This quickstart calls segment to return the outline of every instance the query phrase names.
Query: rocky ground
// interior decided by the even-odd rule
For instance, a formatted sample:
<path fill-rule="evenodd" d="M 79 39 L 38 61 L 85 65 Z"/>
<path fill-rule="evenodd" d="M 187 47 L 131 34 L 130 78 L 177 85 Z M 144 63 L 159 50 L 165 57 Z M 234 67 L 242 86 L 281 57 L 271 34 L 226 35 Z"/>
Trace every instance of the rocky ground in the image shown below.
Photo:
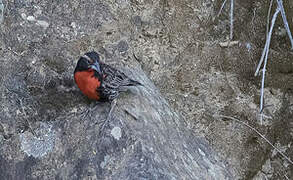
<path fill-rule="evenodd" d="M 220 43 L 229 41 L 229 0 L 220 16 L 217 16 L 223 1 L 162 0 L 158 1 L 145 0 L 71 1 L 3 1 L 3 17 L 1 21 L 0 53 L 1 71 L 1 131 L 3 135 L 1 142 L 1 163 L 5 164 L 16 157 L 24 160 L 16 165 L 24 172 L 16 172 L 21 175 L 39 162 L 26 155 L 42 156 L 52 151 L 52 142 L 56 142 L 54 151 L 59 151 L 65 154 L 69 154 L 67 158 L 80 158 L 79 166 L 69 167 L 71 162 L 65 161 L 68 165 L 58 177 L 68 177 L 72 169 L 84 171 L 81 167 L 85 163 L 82 155 L 83 149 L 72 147 L 64 152 L 62 147 L 66 146 L 66 142 L 54 141 L 55 136 L 51 129 L 65 128 L 64 140 L 69 141 L 75 138 L 79 140 L 73 144 L 77 147 L 84 139 L 80 139 L 80 128 L 89 129 L 88 124 L 68 123 L 69 118 L 75 119 L 78 113 L 87 109 L 90 102 L 77 91 L 72 79 L 72 74 L 76 61 L 80 55 L 89 50 L 97 50 L 106 62 L 118 67 L 133 68 L 141 68 L 159 89 L 170 105 L 179 115 L 185 117 L 186 129 L 190 129 L 198 136 L 204 136 L 223 161 L 227 169 L 235 179 L 291 179 L 293 175 L 293 165 L 285 159 L 253 130 L 242 123 L 246 123 L 255 128 L 273 144 L 293 160 L 292 142 L 293 138 L 293 56 L 289 40 L 280 17 L 278 17 L 272 38 L 265 87 L 265 104 L 269 106 L 264 111 L 265 117 L 262 123 L 259 119 L 259 100 L 261 77 L 255 77 L 254 73 L 262 52 L 265 42 L 266 24 L 269 1 L 235 1 L 234 26 L 234 37 L 235 45 L 221 48 Z M 35 133 L 46 134 L 47 139 L 42 151 L 37 152 L 26 147 L 31 135 L 30 128 L 42 127 Z M 293 32 L 293 1 L 286 0 L 284 4 L 290 28 Z M 48 179 L 50 175 L 50 168 L 42 167 L 37 172 L 34 166 L 34 173 L 44 173 Z M 15 151 L 7 139 L 11 139 L 22 151 Z M 11 166 L 2 165 L 0 171 L 3 175 Z M 238 118 L 241 122 L 225 118 L 220 118 L 221 115 Z M 77 179 L 85 177 L 79 177 L 83 172 L 74 174 Z M 81 151 L 72 153 L 75 148 Z M 106 112 L 106 107 L 99 111 Z M 274 13 L 276 5 L 271 8 Z M 88 169 L 90 175 L 94 170 Z M 82 138 L 88 137 L 83 133 Z M 48 160 L 55 161 L 54 157 Z"/>

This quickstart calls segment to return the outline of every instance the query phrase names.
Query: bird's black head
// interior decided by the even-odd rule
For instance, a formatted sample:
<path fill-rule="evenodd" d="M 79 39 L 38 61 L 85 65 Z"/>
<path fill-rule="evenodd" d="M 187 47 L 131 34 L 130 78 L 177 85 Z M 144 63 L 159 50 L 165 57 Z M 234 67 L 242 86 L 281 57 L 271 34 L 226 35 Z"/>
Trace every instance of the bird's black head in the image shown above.
<path fill-rule="evenodd" d="M 81 56 L 77 63 L 77 65 L 74 72 L 81 71 L 86 71 L 90 69 L 96 70 L 95 71 L 100 75 L 102 74 L 100 66 L 100 59 L 98 53 L 94 51 L 93 51 L 85 53 L 83 56 Z"/>
<path fill-rule="evenodd" d="M 93 62 L 95 62 L 99 63 L 100 62 L 100 58 L 98 53 L 94 51 L 89 52 L 85 53 L 84 57 L 85 56 L 86 56 L 90 58 Z"/>

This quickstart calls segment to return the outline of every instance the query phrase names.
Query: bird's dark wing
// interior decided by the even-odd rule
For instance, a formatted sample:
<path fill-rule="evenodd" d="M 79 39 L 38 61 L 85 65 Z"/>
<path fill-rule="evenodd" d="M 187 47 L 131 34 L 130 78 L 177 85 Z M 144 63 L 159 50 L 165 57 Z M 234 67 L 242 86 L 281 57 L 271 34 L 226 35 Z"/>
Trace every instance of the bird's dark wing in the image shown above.
<path fill-rule="evenodd" d="M 122 72 L 106 64 L 103 64 L 102 67 L 102 69 L 104 76 L 103 80 L 106 85 L 110 88 L 117 89 L 118 87 L 118 89 L 124 86 L 131 86 L 142 85 L 142 84 L 134 80 L 133 80 L 127 76 Z"/>
<path fill-rule="evenodd" d="M 122 87 L 129 86 L 131 86 L 142 85 L 142 84 L 136 81 L 131 79 L 122 72 L 106 64 L 101 64 L 101 68 L 103 73 L 103 80 L 101 81 L 101 85 L 99 89 L 98 87 L 98 92 L 106 99 L 111 100 L 115 99 L 119 94 L 119 92 L 123 91 L 126 89 Z"/>

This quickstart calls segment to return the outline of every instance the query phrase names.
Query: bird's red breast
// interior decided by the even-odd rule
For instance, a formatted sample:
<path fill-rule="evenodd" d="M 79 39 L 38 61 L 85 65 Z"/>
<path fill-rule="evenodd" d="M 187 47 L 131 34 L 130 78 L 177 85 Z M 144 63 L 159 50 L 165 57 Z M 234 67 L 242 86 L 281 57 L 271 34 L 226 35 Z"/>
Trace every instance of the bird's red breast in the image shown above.
<path fill-rule="evenodd" d="M 78 87 L 82 92 L 85 95 L 89 98 L 91 99 L 98 100 L 100 99 L 100 97 L 97 91 L 97 88 L 100 87 L 101 83 L 94 75 L 94 70 L 90 69 L 86 71 L 79 71 L 75 72 L 74 77 L 76 83 Z"/>

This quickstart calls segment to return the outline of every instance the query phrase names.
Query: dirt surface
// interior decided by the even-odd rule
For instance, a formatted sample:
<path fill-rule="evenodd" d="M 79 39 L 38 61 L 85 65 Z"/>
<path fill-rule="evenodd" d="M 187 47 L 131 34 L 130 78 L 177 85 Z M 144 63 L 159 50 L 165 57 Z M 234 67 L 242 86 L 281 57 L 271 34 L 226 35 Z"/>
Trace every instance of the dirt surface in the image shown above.
<path fill-rule="evenodd" d="M 141 67 L 158 88 L 174 110 L 186 119 L 186 128 L 206 138 L 212 147 L 224 161 L 235 179 L 293 179 L 293 166 L 251 129 L 239 122 L 217 116 L 222 115 L 234 117 L 255 128 L 292 160 L 293 156 L 292 142 L 293 138 L 293 53 L 280 16 L 278 17 L 271 42 L 265 87 L 265 105 L 269 105 L 264 110 L 265 117 L 261 123 L 259 117 L 259 105 L 261 76 L 254 77 L 254 73 L 262 52 L 265 42 L 266 25 L 269 2 L 264 0 L 250 1 L 236 1 L 234 9 L 234 32 L 233 41 L 238 41 L 233 47 L 220 47 L 220 43 L 229 41 L 229 0 L 224 8 L 222 13 L 217 17 L 222 1 L 163 0 L 159 1 L 144 0 L 88 1 L 17 1 L 4 1 L 4 14 L 1 26 L 0 62 L 2 68 L 0 73 L 1 93 L 1 127 L 3 136 L 1 142 L 5 146 L 5 140 L 15 136 L 28 129 L 29 126 L 36 127 L 42 122 L 61 121 L 63 115 L 69 112 L 75 113 L 86 109 L 90 102 L 77 91 L 71 76 L 77 59 L 84 52 L 94 49 L 101 54 L 103 60 L 117 67 Z M 293 32 L 293 1 L 285 0 L 284 5 L 290 28 Z M 30 157 L 21 155 L 16 153 L 8 155 L 11 159 L 15 156 L 22 157 L 24 162 L 17 164 L 24 169 L 26 163 L 32 166 L 38 162 Z M 75 139 L 73 131 L 78 131 L 78 120 L 73 124 L 63 124 L 71 128 L 69 139 Z M 70 168 L 80 170 L 83 164 L 82 157 L 79 166 Z M 50 149 L 50 138 L 44 148 Z M 40 124 L 50 130 L 50 125 Z M 277 7 L 274 3 L 271 15 Z M 77 157 L 81 157 L 82 149 L 78 153 Z M 70 171 L 64 171 L 63 178 Z M 5 167 L 1 167 L 1 172 L 5 172 Z M 49 130 L 40 133 L 50 134 Z M 11 72 L 11 68 L 15 68 L 15 72 Z M 31 149 L 27 154 L 35 152 Z M 26 147 L 24 142 L 22 148 Z M 1 163 L 6 161 L 0 159 Z"/>
<path fill-rule="evenodd" d="M 203 134 L 228 163 L 239 179 L 284 179 L 293 177 L 292 165 L 282 157 L 269 145 L 252 130 L 241 123 L 225 119 L 215 118 L 214 115 L 223 115 L 235 117 L 257 129 L 262 134 L 273 144 L 279 148 L 292 159 L 293 153 L 292 145 L 293 136 L 292 132 L 293 124 L 292 108 L 293 96 L 292 92 L 293 84 L 293 56 L 288 36 L 286 35 L 282 20 L 278 17 L 271 43 L 268 68 L 265 84 L 265 104 L 269 106 L 265 111 L 266 118 L 260 123 L 259 107 L 261 76 L 255 77 L 254 73 L 262 52 L 265 43 L 266 21 L 270 2 L 264 1 L 235 2 L 234 25 L 234 40 L 239 42 L 235 45 L 228 48 L 220 47 L 220 43 L 228 41 L 229 33 L 229 2 L 221 15 L 217 16 L 222 2 L 218 1 L 161 1 L 150 8 L 150 4 L 143 4 L 133 9 L 144 9 L 139 13 L 141 17 L 141 35 L 134 39 L 133 46 L 136 55 L 142 62 L 142 66 L 149 74 L 173 107 L 187 119 L 188 126 L 197 132 Z M 285 0 L 284 4 L 291 31 L 293 30 L 292 14 L 293 3 Z M 276 5 L 272 4 L 272 14 L 274 13 Z M 149 11 L 153 12 L 150 18 Z"/>

